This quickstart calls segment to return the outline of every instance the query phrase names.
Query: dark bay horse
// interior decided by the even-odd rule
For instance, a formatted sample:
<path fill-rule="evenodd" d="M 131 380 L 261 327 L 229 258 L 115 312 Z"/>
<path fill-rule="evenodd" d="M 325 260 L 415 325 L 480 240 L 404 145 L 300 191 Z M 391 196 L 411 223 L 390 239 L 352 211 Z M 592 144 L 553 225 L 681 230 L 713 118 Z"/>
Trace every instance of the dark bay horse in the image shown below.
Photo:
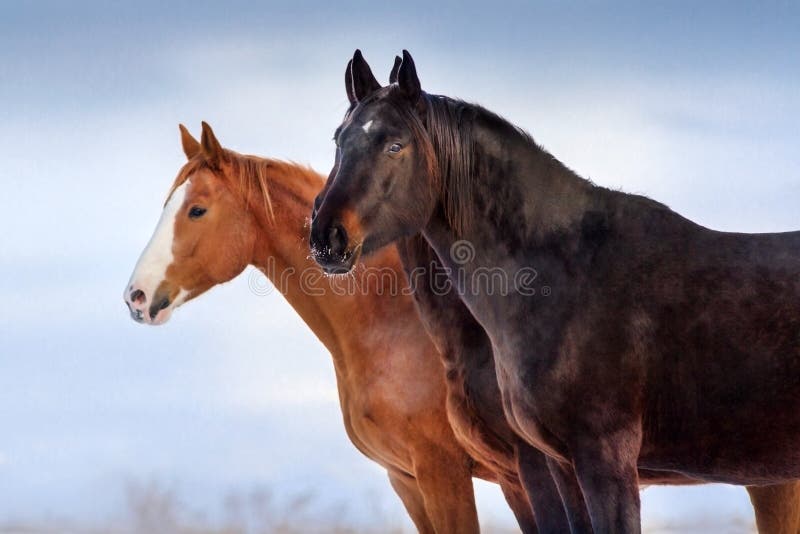
<path fill-rule="evenodd" d="M 639 483 L 652 477 L 658 482 L 679 478 L 753 486 L 787 483 L 792 488 L 800 470 L 800 232 L 752 235 L 717 232 L 701 227 L 652 200 L 598 187 L 575 174 L 541 148 L 524 132 L 482 107 L 422 92 L 412 57 L 405 51 L 395 84 L 381 88 L 358 51 L 352 61 L 352 93 L 358 104 L 336 132 L 338 167 L 312 221 L 311 245 L 316 260 L 329 272 L 348 272 L 359 259 L 400 238 L 421 232 L 448 270 L 462 300 L 490 337 L 505 414 L 516 433 L 577 477 L 596 533 L 640 532 Z M 471 250 L 467 257 L 452 252 L 465 245 Z"/>

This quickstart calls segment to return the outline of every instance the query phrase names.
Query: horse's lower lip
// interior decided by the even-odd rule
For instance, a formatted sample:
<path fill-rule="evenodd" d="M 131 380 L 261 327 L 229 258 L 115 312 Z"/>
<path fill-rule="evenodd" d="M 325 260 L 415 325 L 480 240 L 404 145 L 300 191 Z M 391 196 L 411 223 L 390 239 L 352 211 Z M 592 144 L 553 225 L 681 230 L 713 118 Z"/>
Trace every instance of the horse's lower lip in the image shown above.
<path fill-rule="evenodd" d="M 138 309 L 131 309 L 130 312 L 131 317 L 135 322 L 152 326 L 157 326 L 165 323 L 171 317 L 171 310 L 163 308 L 152 318 L 146 311 Z"/>
<path fill-rule="evenodd" d="M 327 261 L 321 264 L 323 271 L 327 274 L 345 274 L 351 271 L 353 268 L 357 259 L 357 256 L 352 254 L 348 254 L 344 257 L 337 260 Z"/>
<path fill-rule="evenodd" d="M 347 264 L 343 265 L 331 265 L 323 266 L 322 268 L 325 273 L 330 275 L 345 274 L 349 273 L 353 269 L 353 264 Z"/>
<path fill-rule="evenodd" d="M 348 251 L 341 259 L 325 262 L 322 266 L 324 273 L 332 275 L 345 274 L 349 273 L 354 267 L 361 255 L 361 248 L 359 247 L 354 250 Z"/>
<path fill-rule="evenodd" d="M 362 245 L 358 246 L 346 252 L 340 257 L 333 258 L 327 255 L 322 255 L 312 254 L 324 273 L 331 275 L 346 274 L 353 270 L 354 267 L 360 258 L 362 253 Z"/>

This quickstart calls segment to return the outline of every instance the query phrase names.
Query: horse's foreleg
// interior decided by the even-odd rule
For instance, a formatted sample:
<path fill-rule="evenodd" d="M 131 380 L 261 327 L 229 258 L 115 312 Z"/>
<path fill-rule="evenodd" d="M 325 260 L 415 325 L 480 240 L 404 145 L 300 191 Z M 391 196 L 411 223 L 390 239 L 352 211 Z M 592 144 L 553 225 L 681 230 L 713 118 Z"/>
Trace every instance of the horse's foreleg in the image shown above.
<path fill-rule="evenodd" d="M 391 485 L 401 500 L 409 516 L 420 534 L 436 534 L 432 523 L 426 512 L 424 500 L 415 478 L 404 473 L 389 471 L 388 473 Z"/>
<path fill-rule="evenodd" d="M 561 464 L 556 460 L 551 458 L 547 458 L 547 464 L 552 477 L 557 487 L 570 523 L 571 532 L 576 533 L 581 533 L 592 532 L 592 528 L 591 519 L 580 487 L 573 468 L 570 464 Z"/>
<path fill-rule="evenodd" d="M 534 511 L 536 523 L 539 530 L 544 533 L 570 533 L 570 523 L 558 488 L 550 472 L 545 455 L 527 444 L 522 443 L 517 446 L 517 466 L 519 475 Z"/>
<path fill-rule="evenodd" d="M 476 534 L 480 531 L 474 496 L 471 471 L 466 455 L 455 457 L 451 455 L 431 453 L 429 449 L 425 453 L 415 457 L 415 472 L 420 491 L 425 503 L 425 508 L 437 534 Z"/>
<path fill-rule="evenodd" d="M 786 483 L 766 486 L 750 486 L 746 488 L 749 494 L 754 510 L 758 531 L 763 534 L 800 534 L 800 481 Z"/>
<path fill-rule="evenodd" d="M 512 511 L 523 534 L 534 534 L 538 532 L 536 520 L 534 516 L 533 509 L 526 493 L 519 480 L 500 480 L 499 484 L 506 501 Z"/>
<path fill-rule="evenodd" d="M 640 433 L 632 429 L 623 429 L 610 436 L 593 437 L 582 442 L 576 447 L 570 447 L 574 458 L 574 469 L 588 509 L 594 532 L 598 534 L 637 534 L 641 532 L 640 504 L 637 463 L 640 440 Z"/>

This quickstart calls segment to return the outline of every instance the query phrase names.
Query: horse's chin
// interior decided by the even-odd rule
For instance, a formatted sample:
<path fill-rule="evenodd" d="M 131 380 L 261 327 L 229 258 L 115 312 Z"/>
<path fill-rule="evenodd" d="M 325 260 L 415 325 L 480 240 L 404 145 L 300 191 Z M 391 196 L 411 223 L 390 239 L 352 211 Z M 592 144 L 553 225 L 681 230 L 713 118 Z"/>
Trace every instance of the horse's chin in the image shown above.
<path fill-rule="evenodd" d="M 175 308 L 169 306 L 169 308 L 161 310 L 157 313 L 155 317 L 149 320 L 148 324 L 153 326 L 157 326 L 162 325 L 169 321 Z"/>

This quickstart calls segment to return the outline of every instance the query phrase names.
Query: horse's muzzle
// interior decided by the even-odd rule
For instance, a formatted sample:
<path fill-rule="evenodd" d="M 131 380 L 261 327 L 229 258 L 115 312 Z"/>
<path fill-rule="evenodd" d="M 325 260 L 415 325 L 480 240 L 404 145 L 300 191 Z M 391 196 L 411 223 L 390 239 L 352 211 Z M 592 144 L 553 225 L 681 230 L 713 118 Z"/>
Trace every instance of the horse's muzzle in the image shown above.
<path fill-rule="evenodd" d="M 348 250 L 349 241 L 347 232 L 341 224 L 337 223 L 326 225 L 319 224 L 317 220 L 313 220 L 310 241 L 311 255 L 327 274 L 343 274 L 351 271 L 358 257 L 352 250 Z"/>
<path fill-rule="evenodd" d="M 168 296 L 164 295 L 156 295 L 153 299 L 149 301 L 145 292 L 134 285 L 130 285 L 126 290 L 124 296 L 124 300 L 130 312 L 132 319 L 138 323 L 157 324 L 161 324 L 168 319 L 169 313 L 158 315 L 162 310 L 166 310 L 170 306 L 171 302 Z"/>

